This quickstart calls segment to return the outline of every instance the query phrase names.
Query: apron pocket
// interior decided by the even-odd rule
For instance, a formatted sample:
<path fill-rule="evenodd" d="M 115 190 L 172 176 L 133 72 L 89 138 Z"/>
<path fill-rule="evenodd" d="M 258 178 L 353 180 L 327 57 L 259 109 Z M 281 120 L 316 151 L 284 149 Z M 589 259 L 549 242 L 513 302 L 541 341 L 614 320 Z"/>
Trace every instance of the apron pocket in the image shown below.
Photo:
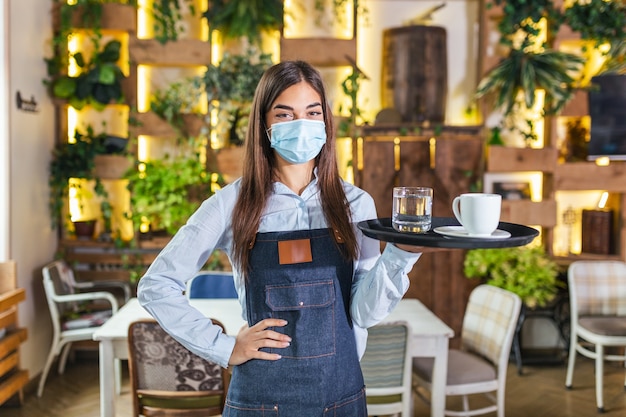
<path fill-rule="evenodd" d="M 324 408 L 323 417 L 367 417 L 367 411 L 365 395 L 365 390 L 363 387 L 355 394 L 346 397 Z"/>
<path fill-rule="evenodd" d="M 230 401 L 227 398 L 222 415 L 224 417 L 265 417 L 278 416 L 278 408 L 274 405 L 254 405 L 238 403 Z"/>
<path fill-rule="evenodd" d="M 288 324 L 283 327 L 274 328 L 273 330 L 289 335 L 292 339 L 291 346 L 281 349 L 267 349 L 267 351 L 278 353 L 284 358 L 297 358 L 301 359 L 335 355 L 335 292 L 333 280 L 326 281 L 302 282 L 296 284 L 280 285 L 269 285 L 265 287 L 267 306 L 272 310 L 272 317 L 286 320 Z"/>

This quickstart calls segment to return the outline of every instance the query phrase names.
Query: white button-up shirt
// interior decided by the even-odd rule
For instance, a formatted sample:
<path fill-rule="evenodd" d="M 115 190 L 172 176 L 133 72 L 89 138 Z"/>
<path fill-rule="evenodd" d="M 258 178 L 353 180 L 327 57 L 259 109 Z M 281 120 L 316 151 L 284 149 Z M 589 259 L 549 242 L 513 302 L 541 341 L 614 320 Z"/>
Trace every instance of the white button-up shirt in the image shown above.
<path fill-rule="evenodd" d="M 143 307 L 150 312 L 169 333 L 196 354 L 226 367 L 235 343 L 235 337 L 223 334 L 209 319 L 190 305 L 184 293 L 186 282 L 197 274 L 214 250 L 221 249 L 231 258 L 232 245 L 231 214 L 240 189 L 240 180 L 236 180 L 207 199 L 156 258 L 138 285 L 138 298 Z M 389 314 L 408 289 L 409 283 L 407 275 L 421 254 L 410 253 L 388 244 L 381 255 L 379 241 L 368 238 L 355 226 L 359 222 L 377 217 L 374 201 L 368 193 L 344 181 L 344 188 L 351 210 L 353 224 L 359 246 L 358 256 L 355 260 L 350 309 L 359 355 L 364 353 L 367 337 L 367 328 L 377 324 Z M 316 177 L 299 196 L 282 183 L 274 182 L 274 191 L 262 216 L 258 232 L 289 231 L 324 228 L 328 227 L 322 209 Z M 246 316 L 245 287 L 240 271 L 234 268 L 235 284 L 245 320 Z"/>

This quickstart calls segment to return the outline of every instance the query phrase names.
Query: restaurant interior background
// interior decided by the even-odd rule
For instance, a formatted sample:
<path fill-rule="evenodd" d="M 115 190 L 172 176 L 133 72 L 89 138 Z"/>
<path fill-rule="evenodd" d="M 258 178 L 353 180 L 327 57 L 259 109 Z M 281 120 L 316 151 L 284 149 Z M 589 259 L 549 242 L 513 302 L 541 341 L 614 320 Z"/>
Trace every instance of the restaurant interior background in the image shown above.
<path fill-rule="evenodd" d="M 542 99 L 521 120 L 532 120 L 534 139 L 502 129 L 503 147 L 486 147 L 503 118 L 474 97 L 480 79 L 504 56 L 496 26 L 499 9 L 489 10 L 481 0 L 427 1 L 363 0 L 355 9 L 352 1 L 334 1 L 341 6 L 334 9 L 327 0 L 324 13 L 315 10 L 316 0 L 285 0 L 285 29 L 263 35 L 262 48 L 272 59 L 299 58 L 311 61 L 323 71 L 340 131 L 340 164 L 343 177 L 369 191 L 376 199 L 380 217 L 389 217 L 392 185 L 427 185 L 435 187 L 434 216 L 451 216 L 451 199 L 461 192 L 513 187 L 512 195 L 504 200 L 502 220 L 532 225 L 541 229 L 540 244 L 563 265 L 581 257 L 624 260 L 626 252 L 624 218 L 623 161 L 603 165 L 584 161 L 562 163 L 567 156 L 560 151 L 575 126 L 589 133 L 587 94 L 581 91 L 556 117 L 539 117 Z M 0 260 L 13 259 L 18 263 L 17 286 L 26 289 L 26 300 L 19 305 L 19 323 L 29 331 L 20 348 L 21 365 L 34 379 L 42 370 L 51 334 L 40 269 L 60 252 L 78 265 L 79 278 L 135 279 L 166 241 L 154 232 L 158 209 L 130 219 L 125 215 L 138 201 L 127 190 L 128 181 L 137 181 L 140 175 L 127 174 L 134 161 L 146 169 L 146 162 L 166 159 L 166 155 L 192 154 L 211 171 L 201 189 L 205 196 L 237 174 L 222 164 L 229 151 L 241 152 L 220 134 L 218 110 L 209 104 L 204 90 L 192 92 L 187 79 L 203 75 L 209 63 L 217 67 L 225 52 L 245 51 L 247 43 L 210 37 L 206 19 L 190 15 L 184 2 L 180 39 L 163 43 L 156 40 L 150 16 L 143 11 L 149 0 L 141 1 L 131 13 L 105 10 L 100 47 L 113 39 L 121 42 L 119 65 L 124 74 L 122 103 L 74 110 L 68 98 L 53 97 L 44 81 L 53 82 L 43 58 L 53 57 L 53 1 L 25 0 L 2 2 L 0 25 L 4 34 L 1 51 L 4 64 L 0 69 L 4 92 L 0 112 Z M 89 182 L 74 182 L 65 193 L 85 193 L 64 200 L 58 213 L 49 211 L 49 169 L 56 144 L 76 140 L 75 131 L 88 132 L 91 127 L 93 138 L 103 132 L 110 140 L 128 138 L 127 156 L 114 155 Z M 475 284 L 463 276 L 464 251 L 458 250 L 445 254 L 425 254 L 411 274 L 412 284 L 407 297 L 419 298 L 458 332 L 468 294 Z M 609 213 L 605 244 L 585 252 L 582 211 Z M 537 320 L 524 328 L 524 344 L 533 347 L 563 347 L 553 324 Z M 182 103 L 197 115 L 172 121 L 172 109 L 151 107 L 150 97 L 159 94 L 164 104 L 165 97 L 198 96 L 197 104 Z M 578 35 L 561 30 L 553 41 L 560 50 L 584 54 Z M 89 31 L 84 31 L 67 45 L 71 51 L 93 54 Z M 75 221 L 96 219 L 96 229 L 87 240 L 76 239 Z M 106 254 L 112 267 L 90 275 L 95 261 L 85 261 L 85 254 Z M 121 251 L 129 241 L 140 243 L 126 256 Z M 206 10 L 206 0 L 193 0 L 197 10 Z M 95 187 L 97 177 L 104 185 L 104 192 Z M 312 43 L 298 43 L 298 38 L 313 38 Z M 69 74 L 81 72 L 76 66 L 69 68 Z M 56 215 L 57 227 L 50 226 Z"/>

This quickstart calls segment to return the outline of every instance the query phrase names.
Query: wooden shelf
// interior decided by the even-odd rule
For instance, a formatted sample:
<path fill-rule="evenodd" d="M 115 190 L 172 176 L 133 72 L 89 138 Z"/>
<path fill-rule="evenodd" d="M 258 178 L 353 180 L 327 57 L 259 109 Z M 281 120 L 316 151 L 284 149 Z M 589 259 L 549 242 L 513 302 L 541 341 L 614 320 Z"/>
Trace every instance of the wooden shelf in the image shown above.
<path fill-rule="evenodd" d="M 606 166 L 599 166 L 592 162 L 580 162 L 560 164 L 556 166 L 554 173 L 554 186 L 556 190 L 569 190 L 573 191 L 590 190 L 606 190 L 621 193 L 626 193 L 626 162 L 619 162 L 615 161 Z"/>
<path fill-rule="evenodd" d="M 518 148 L 502 146 L 489 146 L 488 150 L 486 170 L 490 172 L 505 172 L 532 171 L 553 172 L 557 163 L 558 149 L 549 147 L 540 149 L 524 148 Z"/>
<path fill-rule="evenodd" d="M 28 381 L 28 372 L 19 368 L 19 347 L 27 338 L 27 329 L 18 327 L 17 304 L 25 300 L 25 290 L 21 288 L 16 288 L 17 278 L 15 262 L 11 261 L 0 262 L 0 329 L 6 330 L 6 334 L 0 338 L 0 406 L 17 395 L 17 401 L 21 404 L 23 400 L 23 387 Z"/>
<path fill-rule="evenodd" d="M 533 202 L 529 200 L 502 200 L 501 221 L 516 223 L 534 226 L 549 227 L 554 227 L 556 224 L 556 216 L 557 208 L 556 201 L 552 200 L 546 200 L 539 202 Z"/>

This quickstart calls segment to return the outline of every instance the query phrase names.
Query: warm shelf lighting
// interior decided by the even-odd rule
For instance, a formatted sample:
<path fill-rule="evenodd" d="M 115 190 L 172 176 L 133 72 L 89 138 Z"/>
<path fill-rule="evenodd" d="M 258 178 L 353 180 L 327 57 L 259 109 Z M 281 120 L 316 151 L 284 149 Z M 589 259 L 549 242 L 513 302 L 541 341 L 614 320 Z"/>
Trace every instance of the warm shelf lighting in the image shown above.
<path fill-rule="evenodd" d="M 605 191 L 606 192 L 603 192 L 598 203 L 598 207 L 599 209 L 603 209 L 607 206 L 606 205 L 609 195 L 609 193 Z"/>
<path fill-rule="evenodd" d="M 608 166 L 610 165 L 610 161 L 609 157 L 600 157 L 595 160 L 596 165 L 601 166 Z"/>

